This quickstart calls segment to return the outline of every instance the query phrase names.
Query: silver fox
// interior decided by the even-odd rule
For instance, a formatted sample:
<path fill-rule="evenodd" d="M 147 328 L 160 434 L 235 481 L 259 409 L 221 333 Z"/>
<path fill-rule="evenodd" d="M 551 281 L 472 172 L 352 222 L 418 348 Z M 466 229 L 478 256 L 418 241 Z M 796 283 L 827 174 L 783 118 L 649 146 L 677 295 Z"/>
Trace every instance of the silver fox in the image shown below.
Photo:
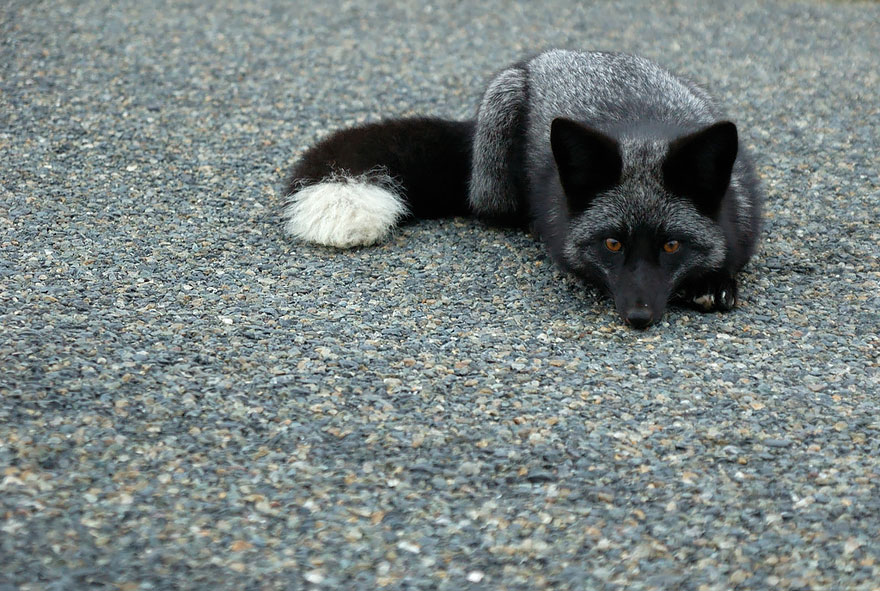
<path fill-rule="evenodd" d="M 735 275 L 753 255 L 760 229 L 762 196 L 751 162 L 740 146 L 736 126 L 725 118 L 711 97 L 695 84 L 641 57 L 619 53 L 552 50 L 507 68 L 495 76 L 482 96 L 475 121 L 459 122 L 428 118 L 392 120 L 339 131 L 307 151 L 295 166 L 286 185 L 285 230 L 301 240 L 343 248 L 370 244 L 384 239 L 395 226 L 408 218 L 472 215 L 488 221 L 531 228 L 545 244 L 552 258 L 564 269 L 609 293 L 623 322 L 640 329 L 660 320 L 669 301 L 679 301 L 705 311 L 732 309 L 738 296 Z"/>

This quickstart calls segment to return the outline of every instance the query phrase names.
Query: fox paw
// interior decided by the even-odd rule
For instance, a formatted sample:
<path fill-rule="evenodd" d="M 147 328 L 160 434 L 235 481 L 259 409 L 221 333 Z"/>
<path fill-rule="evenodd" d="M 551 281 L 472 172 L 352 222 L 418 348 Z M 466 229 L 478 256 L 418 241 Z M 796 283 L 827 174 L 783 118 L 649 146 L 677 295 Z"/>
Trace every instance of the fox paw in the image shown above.
<path fill-rule="evenodd" d="M 679 296 L 683 301 L 701 311 L 707 312 L 716 311 L 729 311 L 736 305 L 737 297 L 737 286 L 736 281 L 727 271 L 716 271 L 707 274 L 688 285 Z"/>

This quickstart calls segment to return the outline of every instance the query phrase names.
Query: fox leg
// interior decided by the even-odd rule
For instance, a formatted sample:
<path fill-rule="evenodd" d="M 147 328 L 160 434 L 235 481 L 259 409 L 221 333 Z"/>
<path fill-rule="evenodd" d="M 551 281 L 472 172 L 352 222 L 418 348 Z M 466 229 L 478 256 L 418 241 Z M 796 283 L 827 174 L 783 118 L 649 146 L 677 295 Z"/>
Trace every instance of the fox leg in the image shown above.
<path fill-rule="evenodd" d="M 688 282 L 678 294 L 678 298 L 684 303 L 700 311 L 706 312 L 731 310 L 736 304 L 737 298 L 737 284 L 735 278 L 726 270 L 711 271 L 695 279 Z"/>
<path fill-rule="evenodd" d="M 472 156 L 472 173 L 469 194 L 469 201 L 472 211 L 485 220 L 499 222 L 520 222 L 525 218 L 524 195 L 524 134 L 528 91 L 527 71 L 522 67 L 514 66 L 503 71 L 494 78 L 485 91 L 478 109 Z"/>

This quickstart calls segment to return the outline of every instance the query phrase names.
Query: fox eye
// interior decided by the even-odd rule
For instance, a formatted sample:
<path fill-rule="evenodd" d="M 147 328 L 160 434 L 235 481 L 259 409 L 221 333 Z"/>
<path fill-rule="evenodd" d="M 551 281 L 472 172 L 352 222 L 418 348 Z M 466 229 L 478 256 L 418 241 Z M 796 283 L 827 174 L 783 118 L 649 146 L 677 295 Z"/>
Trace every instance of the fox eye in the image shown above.
<path fill-rule="evenodd" d="M 607 238 L 604 243 L 606 248 L 612 252 L 616 252 L 620 251 L 623 246 L 621 242 L 613 238 Z"/>
<path fill-rule="evenodd" d="M 667 253 L 674 253 L 679 250 L 680 246 L 680 242 L 676 240 L 671 240 L 666 242 L 663 246 L 663 250 Z"/>

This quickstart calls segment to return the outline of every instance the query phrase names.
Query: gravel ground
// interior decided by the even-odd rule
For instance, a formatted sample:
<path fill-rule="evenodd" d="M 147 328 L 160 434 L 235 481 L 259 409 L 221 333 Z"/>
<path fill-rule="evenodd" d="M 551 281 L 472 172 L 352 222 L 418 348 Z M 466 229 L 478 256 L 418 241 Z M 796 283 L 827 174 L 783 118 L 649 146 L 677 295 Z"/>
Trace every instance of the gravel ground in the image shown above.
<path fill-rule="evenodd" d="M 880 576 L 880 394 L 878 386 L 878 202 L 880 3 L 625 0 L 588 7 L 569 2 L 340 2 L 335 3 L 237 2 L 31 2 L 5 0 L 0 12 L 0 590 L 149 589 L 622 589 L 877 589 Z M 528 235 L 464 220 L 423 222 L 405 227 L 385 245 L 343 253 L 292 243 L 278 224 L 282 178 L 298 153 L 327 132 L 353 122 L 417 113 L 468 118 L 490 73 L 511 61 L 550 46 L 627 50 L 643 54 L 705 83 L 730 109 L 755 157 L 768 195 L 765 240 L 741 280 L 742 306 L 725 316 L 673 309 L 662 324 L 640 333 L 622 327 L 609 302 L 559 273 Z"/>

